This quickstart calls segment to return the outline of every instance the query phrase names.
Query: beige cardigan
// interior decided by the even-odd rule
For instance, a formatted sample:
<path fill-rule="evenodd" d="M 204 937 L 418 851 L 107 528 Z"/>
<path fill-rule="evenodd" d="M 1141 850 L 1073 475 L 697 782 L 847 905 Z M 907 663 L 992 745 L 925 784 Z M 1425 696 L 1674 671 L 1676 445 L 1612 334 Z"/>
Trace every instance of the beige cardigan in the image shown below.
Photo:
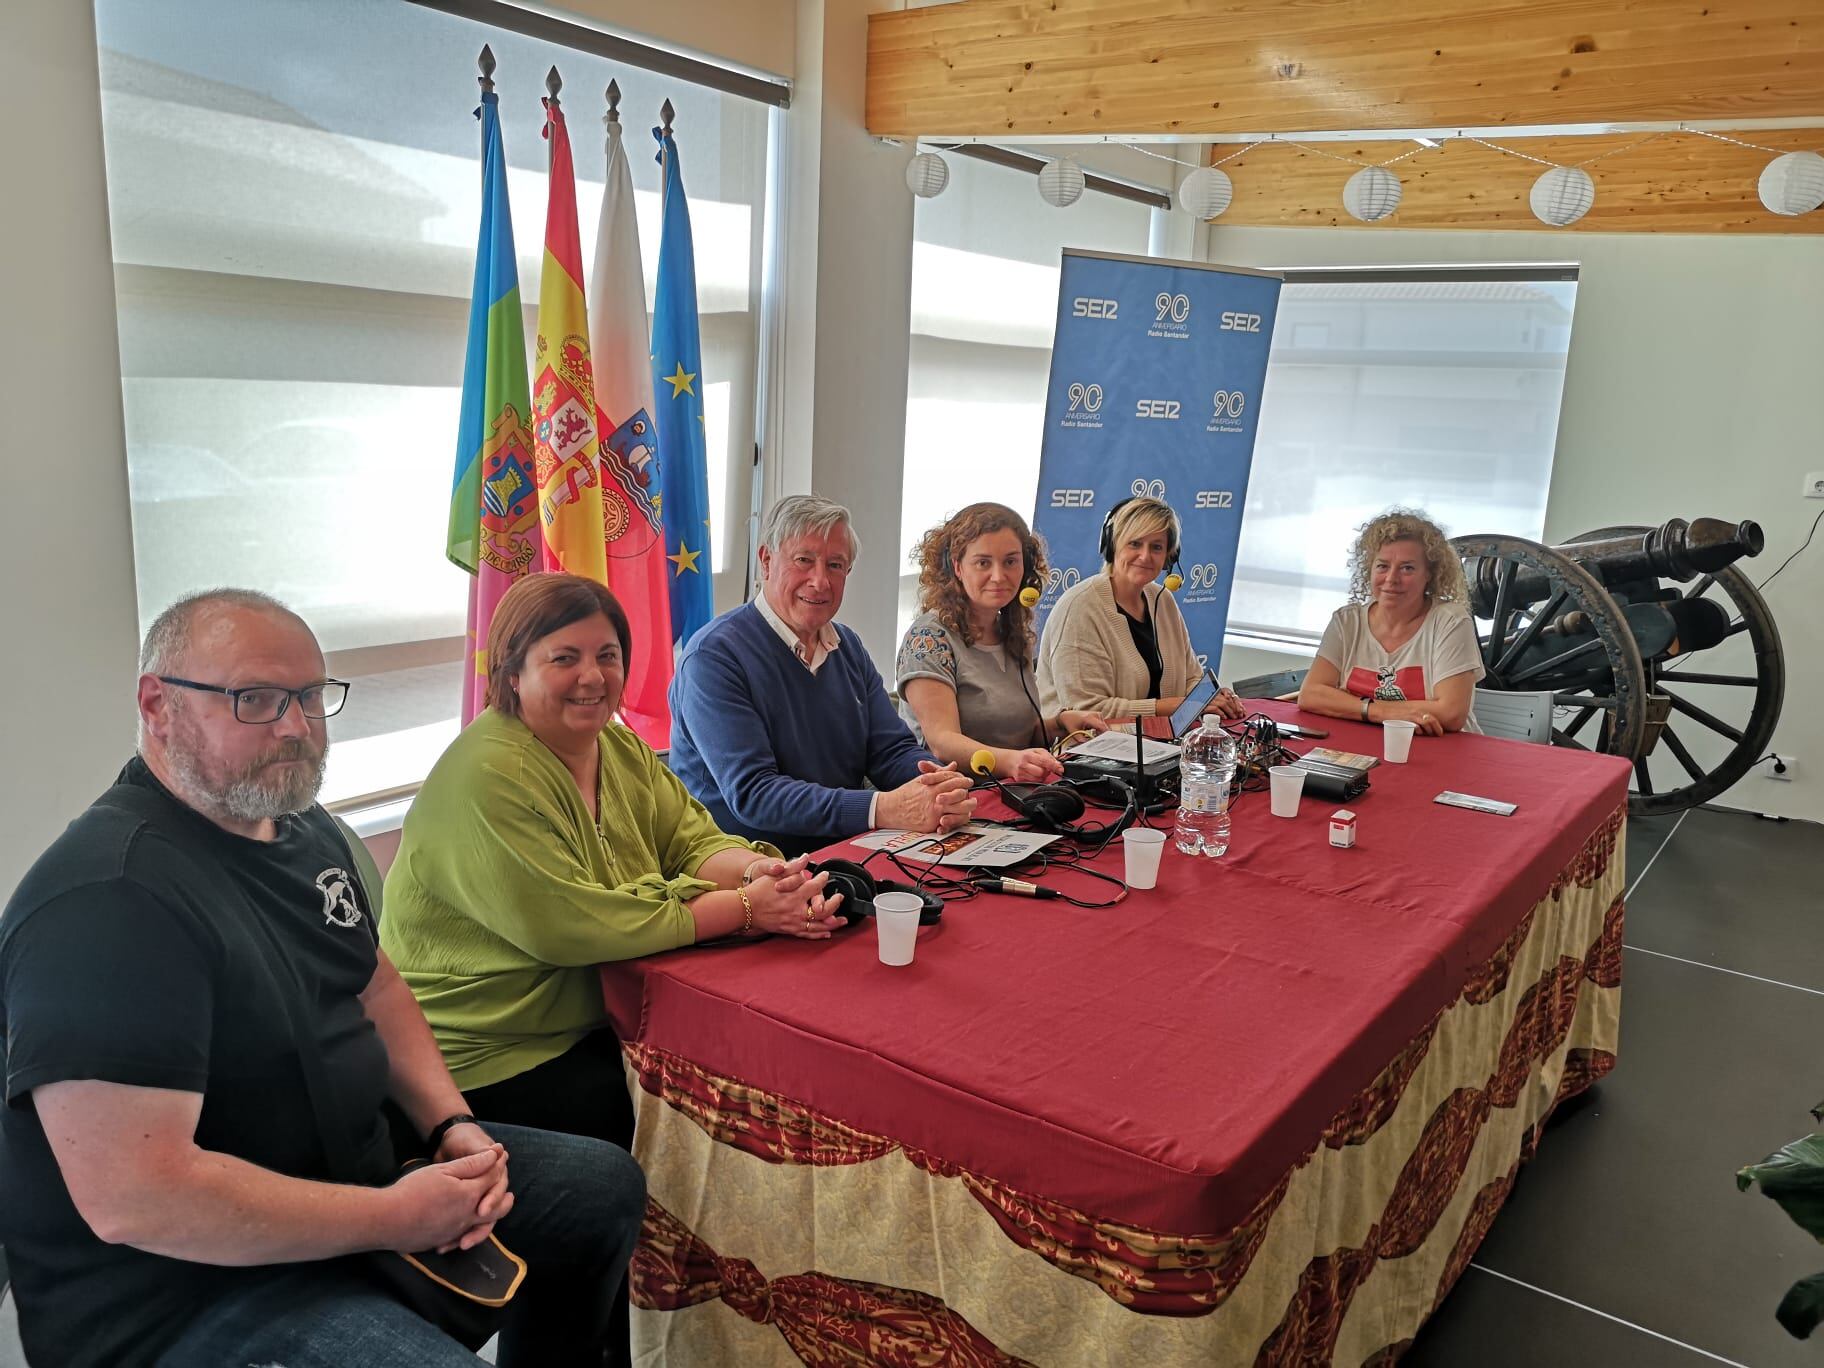
<path fill-rule="evenodd" d="M 1148 685 L 1148 670 L 1132 639 L 1128 622 L 1116 604 L 1106 570 L 1070 588 L 1061 596 L 1046 622 L 1038 648 L 1036 670 L 1042 710 L 1049 718 L 1062 709 L 1083 709 L 1112 720 L 1158 714 L 1157 700 L 1143 697 Z M 1163 666 L 1159 691 L 1166 697 L 1186 695 L 1202 676 L 1181 611 L 1170 593 L 1155 583 L 1145 588 Z"/>

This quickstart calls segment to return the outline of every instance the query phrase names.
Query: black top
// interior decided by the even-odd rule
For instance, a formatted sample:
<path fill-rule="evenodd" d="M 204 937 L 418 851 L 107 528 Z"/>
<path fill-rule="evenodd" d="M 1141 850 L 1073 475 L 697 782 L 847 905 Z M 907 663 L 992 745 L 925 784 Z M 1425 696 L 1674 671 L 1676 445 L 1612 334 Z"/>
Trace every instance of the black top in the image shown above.
<path fill-rule="evenodd" d="M 1146 696 L 1153 699 L 1159 699 L 1163 672 L 1163 663 L 1150 606 L 1143 595 L 1143 619 L 1136 619 L 1117 606 L 1128 625 L 1132 640 L 1148 671 L 1148 690 Z"/>
<path fill-rule="evenodd" d="M 387 1052 L 357 998 L 377 968 L 376 933 L 341 835 L 321 807 L 279 821 L 277 838 L 268 844 L 227 833 L 171 796 L 136 757 L 119 778 L 145 795 L 143 813 L 125 811 L 107 794 L 75 820 L 29 871 L 0 916 L 0 1052 L 6 1105 L 0 1109 L 0 1234 L 11 1269 L 27 1360 L 48 1365 L 136 1365 L 155 1361 L 199 1310 L 230 1287 L 270 1272 L 189 1263 L 98 1240 L 73 1205 L 32 1103 L 31 1089 L 66 1080 L 97 1080 L 203 1094 L 196 1144 L 295 1177 L 325 1180 L 329 1173 L 280 994 L 298 989 L 273 975 L 274 940 L 316 1000 L 313 1016 L 327 1079 L 371 1183 L 386 1182 L 396 1169 L 380 1106 L 389 1084 Z"/>

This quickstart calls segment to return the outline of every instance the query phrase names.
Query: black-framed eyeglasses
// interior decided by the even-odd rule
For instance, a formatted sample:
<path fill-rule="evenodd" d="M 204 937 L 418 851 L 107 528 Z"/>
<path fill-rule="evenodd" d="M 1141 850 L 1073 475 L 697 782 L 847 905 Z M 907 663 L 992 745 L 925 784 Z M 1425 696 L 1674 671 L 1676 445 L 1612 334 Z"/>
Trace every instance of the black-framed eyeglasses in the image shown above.
<path fill-rule="evenodd" d="M 335 715 L 344 706 L 350 686 L 347 682 L 329 679 L 298 689 L 287 689 L 279 686 L 259 685 L 234 688 L 214 685 L 177 677 L 159 675 L 157 679 L 168 685 L 224 695 L 231 699 L 236 720 L 246 724 L 271 724 L 282 718 L 295 697 L 304 717 L 321 720 Z"/>

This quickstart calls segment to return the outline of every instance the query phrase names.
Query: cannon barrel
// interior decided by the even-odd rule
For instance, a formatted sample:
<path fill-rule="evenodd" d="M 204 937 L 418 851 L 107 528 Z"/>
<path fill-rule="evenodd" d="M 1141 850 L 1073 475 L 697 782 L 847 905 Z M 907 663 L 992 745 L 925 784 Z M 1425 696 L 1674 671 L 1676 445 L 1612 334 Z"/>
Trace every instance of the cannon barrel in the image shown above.
<path fill-rule="evenodd" d="M 1657 576 L 1683 582 L 1703 574 L 1713 574 L 1740 559 L 1758 555 L 1764 547 L 1764 535 L 1754 521 L 1733 523 L 1704 517 L 1690 522 L 1675 518 L 1645 531 L 1573 542 L 1552 549 L 1580 564 L 1607 587 Z M 1471 607 L 1481 617 L 1493 615 L 1499 562 L 1485 558 L 1478 561 L 1471 583 Z M 1520 605 L 1541 601 L 1553 592 L 1555 585 L 1545 575 L 1519 572 L 1509 590 L 1509 604 Z"/>

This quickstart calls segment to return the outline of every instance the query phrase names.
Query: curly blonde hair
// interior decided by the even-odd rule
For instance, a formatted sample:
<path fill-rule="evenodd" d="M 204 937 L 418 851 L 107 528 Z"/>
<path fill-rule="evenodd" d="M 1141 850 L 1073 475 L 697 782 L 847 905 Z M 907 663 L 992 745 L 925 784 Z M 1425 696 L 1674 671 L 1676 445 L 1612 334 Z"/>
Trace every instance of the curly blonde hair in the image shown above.
<path fill-rule="evenodd" d="M 1048 568 L 1044 545 L 1019 514 L 1007 506 L 989 501 L 967 506 L 921 537 L 913 557 L 919 569 L 919 611 L 934 613 L 947 630 L 958 635 L 966 644 L 974 644 L 969 622 L 969 602 L 955 567 L 972 541 L 999 530 L 1013 530 L 1019 538 L 1025 558 L 1025 582 L 1043 584 Z M 1018 662 L 1030 659 L 1034 651 L 1033 612 L 1016 597 L 1000 610 L 1004 645 Z"/>
<path fill-rule="evenodd" d="M 1410 540 L 1422 545 L 1430 576 L 1425 595 L 1434 602 L 1463 603 L 1467 598 L 1467 586 L 1460 558 L 1449 545 L 1445 532 L 1420 509 L 1393 507 L 1362 524 L 1350 553 L 1350 600 L 1357 603 L 1371 600 L 1370 575 L 1375 557 L 1383 547 L 1392 542 Z"/>

